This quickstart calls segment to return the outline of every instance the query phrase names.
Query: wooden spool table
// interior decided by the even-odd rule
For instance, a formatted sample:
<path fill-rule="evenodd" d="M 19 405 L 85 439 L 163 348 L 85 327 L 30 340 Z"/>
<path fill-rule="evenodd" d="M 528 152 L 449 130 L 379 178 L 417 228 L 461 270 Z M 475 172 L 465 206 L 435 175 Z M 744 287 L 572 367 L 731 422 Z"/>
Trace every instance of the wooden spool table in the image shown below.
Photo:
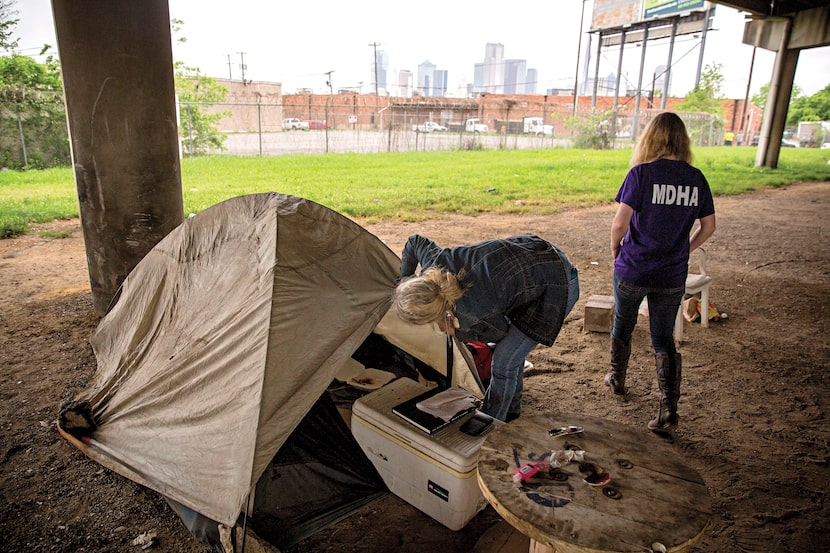
<path fill-rule="evenodd" d="M 659 551 L 686 552 L 699 540 L 709 523 L 711 512 L 710 496 L 699 473 L 685 464 L 676 450 L 663 439 L 644 429 L 640 430 L 609 420 L 577 414 L 554 413 L 550 415 L 520 418 L 492 430 L 481 448 L 478 466 L 478 481 L 485 498 L 508 523 L 531 539 L 530 552 L 582 553 Z M 546 468 L 524 481 L 514 482 L 516 469 L 526 464 L 550 460 L 554 450 L 561 456 L 573 455 L 575 459 L 551 470 Z M 570 426 L 582 427 L 583 432 L 551 437 L 548 430 Z M 583 462 L 578 461 L 579 451 L 583 451 Z M 603 484 L 605 473 L 611 478 Z"/>

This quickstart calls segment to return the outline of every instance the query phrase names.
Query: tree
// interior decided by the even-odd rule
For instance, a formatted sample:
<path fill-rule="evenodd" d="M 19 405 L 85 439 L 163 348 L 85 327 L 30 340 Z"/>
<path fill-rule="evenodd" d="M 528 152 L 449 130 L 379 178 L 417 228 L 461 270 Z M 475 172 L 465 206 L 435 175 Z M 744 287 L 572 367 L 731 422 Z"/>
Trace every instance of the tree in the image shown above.
<path fill-rule="evenodd" d="M 14 18 L 18 12 L 12 8 L 17 0 L 0 0 L 0 47 L 7 52 L 12 50 L 17 47 L 19 39 L 11 40 L 12 33 L 19 20 Z"/>
<path fill-rule="evenodd" d="M 212 148 L 222 150 L 226 149 L 224 143 L 227 137 L 219 132 L 217 125 L 222 118 L 230 115 L 229 111 L 206 113 L 206 105 L 223 102 L 228 91 L 226 87 L 218 84 L 215 79 L 203 75 L 199 69 L 187 66 L 184 62 L 176 61 L 174 65 L 174 78 L 179 107 L 179 134 L 185 155 L 191 156 L 205 154 Z M 171 19 L 171 28 L 173 35 L 179 33 L 184 23 L 178 19 Z M 177 37 L 176 42 L 181 43 L 186 42 L 186 37 Z"/>
<path fill-rule="evenodd" d="M 830 84 L 812 96 L 800 96 L 791 102 L 788 110 L 787 119 L 787 125 L 795 126 L 802 121 L 830 121 Z"/>
<path fill-rule="evenodd" d="M 760 87 L 759 92 L 750 97 L 750 101 L 756 106 L 760 108 L 762 112 L 766 109 L 766 105 L 768 97 L 770 84 L 768 83 Z M 791 103 L 795 100 L 803 96 L 803 91 L 798 85 L 794 85 L 791 93 L 790 102 Z"/>
<path fill-rule="evenodd" d="M 612 132 L 611 134 L 612 122 L 616 120 L 615 114 L 611 111 L 603 113 L 596 113 L 587 118 L 571 118 L 570 125 L 575 132 L 573 143 L 575 148 L 586 149 L 593 149 L 602 150 L 611 148 Z"/>
<path fill-rule="evenodd" d="M 707 65 L 702 73 L 700 82 L 686 96 L 683 101 L 675 108 L 680 112 L 698 112 L 708 114 L 707 121 L 696 121 L 694 117 L 688 116 L 683 117 L 689 131 L 693 144 L 711 145 L 715 134 L 720 134 L 724 126 L 725 120 L 725 113 L 721 101 L 723 97 L 721 91 L 724 80 L 721 72 L 722 64 L 717 63 Z"/>
<path fill-rule="evenodd" d="M 677 106 L 677 111 L 694 111 L 712 114 L 722 125 L 725 118 L 724 111 L 721 102 L 723 96 L 721 92 L 724 80 L 722 73 L 722 64 L 717 63 L 706 65 L 701 76 L 701 81 L 685 97 L 683 102 Z"/>
<path fill-rule="evenodd" d="M 203 75 L 199 69 L 186 66 L 183 62 L 175 62 L 174 67 L 175 86 L 178 97 L 180 122 L 179 127 L 179 133 L 185 154 L 193 156 L 207 153 L 211 148 L 225 150 L 224 143 L 227 137 L 219 132 L 217 125 L 222 118 L 227 116 L 231 113 L 226 111 L 207 113 L 205 109 L 207 104 L 223 102 L 228 91 L 226 87 L 218 84 L 213 78 Z"/>
<path fill-rule="evenodd" d="M 70 154 L 59 68 L 57 61 L 51 56 L 47 57 L 46 63 L 39 63 L 29 57 L 13 53 L 0 57 L 0 166 L 15 169 L 34 167 L 38 168 L 70 164 Z M 11 39 L 17 20 L 12 17 L 17 14 L 12 8 L 14 0 L 0 0 L 0 45 L 7 53 L 17 46 L 18 39 Z M 40 55 L 47 54 L 49 46 L 45 46 Z"/>
<path fill-rule="evenodd" d="M 70 164 L 70 152 L 61 84 L 57 62 L 50 56 L 44 65 L 26 56 L 14 54 L 0 57 L 0 166 L 17 169 L 33 167 L 40 168 Z"/>
<path fill-rule="evenodd" d="M 757 93 L 751 95 L 750 99 L 751 103 L 758 107 L 763 112 L 765 110 L 769 92 L 769 83 L 765 83 L 767 84 L 762 85 Z"/>

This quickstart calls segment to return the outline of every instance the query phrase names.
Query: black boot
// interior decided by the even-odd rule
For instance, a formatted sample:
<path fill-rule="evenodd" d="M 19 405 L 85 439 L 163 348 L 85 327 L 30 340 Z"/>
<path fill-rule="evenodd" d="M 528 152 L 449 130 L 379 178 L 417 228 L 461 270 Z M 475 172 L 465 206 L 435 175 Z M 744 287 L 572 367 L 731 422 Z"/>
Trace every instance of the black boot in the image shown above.
<path fill-rule="evenodd" d="M 655 358 L 660 395 L 658 413 L 655 419 L 649 421 L 648 428 L 654 432 L 667 433 L 673 430 L 677 427 L 679 420 L 677 412 L 677 407 L 680 395 L 680 386 L 682 374 L 682 368 L 681 353 L 676 353 L 672 356 L 665 352 L 655 353 Z"/>
<path fill-rule="evenodd" d="M 625 385 L 626 375 L 630 354 L 630 342 L 626 343 L 612 335 L 611 344 L 611 371 L 604 377 L 604 383 L 611 388 L 614 394 L 623 395 L 626 393 Z"/>

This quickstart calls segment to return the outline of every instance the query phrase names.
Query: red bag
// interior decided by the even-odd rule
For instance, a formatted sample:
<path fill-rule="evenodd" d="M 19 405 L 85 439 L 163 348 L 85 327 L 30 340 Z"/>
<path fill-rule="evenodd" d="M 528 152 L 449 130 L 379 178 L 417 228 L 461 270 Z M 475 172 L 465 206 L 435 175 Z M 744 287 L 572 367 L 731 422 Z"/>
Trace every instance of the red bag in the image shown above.
<path fill-rule="evenodd" d="M 491 366 L 493 353 L 493 349 L 486 343 L 474 341 L 464 342 L 472 355 L 479 378 L 483 383 L 489 381 L 491 374 Z"/>

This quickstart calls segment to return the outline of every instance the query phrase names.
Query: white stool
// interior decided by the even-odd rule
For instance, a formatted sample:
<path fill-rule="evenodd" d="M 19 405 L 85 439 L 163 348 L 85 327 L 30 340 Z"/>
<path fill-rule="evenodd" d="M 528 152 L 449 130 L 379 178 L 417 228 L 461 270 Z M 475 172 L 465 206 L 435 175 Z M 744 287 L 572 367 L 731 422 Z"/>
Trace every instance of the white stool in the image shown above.
<path fill-rule="evenodd" d="M 709 287 L 714 279 L 706 273 L 706 251 L 702 248 L 698 248 L 699 255 L 698 264 L 700 273 L 688 273 L 685 285 L 685 293 L 691 295 L 699 293 L 701 294 L 700 306 L 701 310 L 701 326 L 708 329 L 709 323 L 708 313 L 709 307 Z M 676 317 L 674 332 L 675 341 L 680 342 L 683 336 L 683 307 L 682 302 Z"/>

